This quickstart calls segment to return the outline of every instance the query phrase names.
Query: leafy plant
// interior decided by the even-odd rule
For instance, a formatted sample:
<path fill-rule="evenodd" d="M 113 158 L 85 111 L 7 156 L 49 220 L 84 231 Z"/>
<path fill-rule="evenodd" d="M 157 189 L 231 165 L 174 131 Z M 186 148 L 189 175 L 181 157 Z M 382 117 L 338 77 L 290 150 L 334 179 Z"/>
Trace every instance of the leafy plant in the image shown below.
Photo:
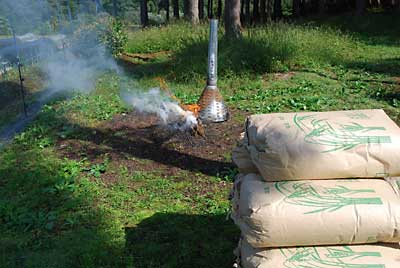
<path fill-rule="evenodd" d="M 101 38 L 106 47 L 111 53 L 111 54 L 115 56 L 119 56 L 124 52 L 128 39 L 127 33 L 125 32 L 124 27 L 121 21 L 117 19 L 113 18 L 110 18 L 106 26 L 101 34 Z"/>

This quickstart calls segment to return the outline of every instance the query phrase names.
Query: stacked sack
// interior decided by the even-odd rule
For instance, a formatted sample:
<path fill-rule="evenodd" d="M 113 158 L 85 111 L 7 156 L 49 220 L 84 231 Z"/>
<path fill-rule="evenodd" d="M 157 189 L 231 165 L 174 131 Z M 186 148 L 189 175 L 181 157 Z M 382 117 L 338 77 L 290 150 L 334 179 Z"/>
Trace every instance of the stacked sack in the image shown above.
<path fill-rule="evenodd" d="M 351 268 L 400 268 L 400 253 L 398 246 L 400 239 L 400 180 L 393 176 L 400 176 L 400 128 L 381 110 L 358 110 L 350 111 L 301 113 L 287 113 L 250 116 L 247 120 L 245 133 L 239 145 L 233 152 L 233 159 L 241 173 L 236 178 L 233 191 L 232 218 L 242 231 L 242 236 L 237 253 L 242 268 L 330 268 L 334 267 Z"/>

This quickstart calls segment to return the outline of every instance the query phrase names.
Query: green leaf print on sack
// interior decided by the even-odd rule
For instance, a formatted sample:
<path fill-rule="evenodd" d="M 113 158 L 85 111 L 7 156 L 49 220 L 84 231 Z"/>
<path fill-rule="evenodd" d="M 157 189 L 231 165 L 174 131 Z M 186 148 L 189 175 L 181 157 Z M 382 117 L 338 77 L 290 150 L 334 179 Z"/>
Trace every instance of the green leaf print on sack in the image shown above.
<path fill-rule="evenodd" d="M 293 118 L 294 123 L 300 131 L 304 133 L 304 140 L 306 143 L 333 147 L 322 152 L 324 153 L 343 150 L 348 150 L 363 144 L 376 144 L 391 143 L 391 139 L 390 136 L 369 136 L 365 134 L 371 131 L 386 131 L 385 127 L 367 127 L 355 122 L 352 122 L 345 124 L 335 122 L 331 122 L 327 119 L 316 119 L 317 115 L 311 115 L 299 116 L 297 113 Z"/>
<path fill-rule="evenodd" d="M 281 194 L 285 195 L 284 201 L 290 204 L 301 206 L 310 207 L 310 211 L 303 213 L 306 214 L 311 214 L 325 211 L 329 212 L 333 212 L 347 206 L 356 205 L 382 205 L 382 200 L 377 197 L 360 198 L 354 197 L 351 196 L 360 193 L 375 193 L 375 191 L 371 189 L 350 189 L 340 184 L 330 188 L 326 187 L 320 187 L 316 188 L 312 186 L 312 183 L 308 182 L 300 182 L 282 181 L 275 183 L 275 187 Z"/>
<path fill-rule="evenodd" d="M 281 253 L 286 259 L 283 265 L 287 268 L 332 268 L 336 267 L 343 268 L 384 268 L 385 264 L 357 264 L 358 260 L 367 257 L 371 257 L 382 258 L 381 254 L 378 252 L 356 252 L 347 246 L 333 248 L 329 247 L 322 248 L 313 247 L 280 249 Z"/>

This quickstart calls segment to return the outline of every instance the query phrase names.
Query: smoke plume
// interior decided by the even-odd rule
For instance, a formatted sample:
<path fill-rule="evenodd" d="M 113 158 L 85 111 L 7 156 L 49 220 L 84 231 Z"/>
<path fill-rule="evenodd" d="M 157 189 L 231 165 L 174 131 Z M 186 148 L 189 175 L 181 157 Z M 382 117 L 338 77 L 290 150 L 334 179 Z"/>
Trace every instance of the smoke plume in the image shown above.
<path fill-rule="evenodd" d="M 32 60 L 32 47 L 35 52 L 34 57 L 40 57 L 39 65 L 48 80 L 48 96 L 55 92 L 70 91 L 90 92 L 94 87 L 98 75 L 107 70 L 112 70 L 117 72 L 124 81 L 124 75 L 111 55 L 101 43 L 97 25 L 108 20 L 109 14 L 96 12 L 101 9 L 100 1 L 89 1 L 84 3 L 92 3 L 94 11 L 90 14 L 87 8 L 76 7 L 72 8 L 68 5 L 63 11 L 62 6 L 58 0 L 52 1 L 52 7 L 47 0 L 1 0 L 0 7 L 0 16 L 6 17 L 10 24 L 10 28 L 15 34 L 17 38 L 17 46 L 12 45 L 7 47 L 8 51 L 2 50 L 0 43 L 0 58 L 13 62 L 18 56 L 23 61 Z M 146 92 L 142 90 L 135 90 L 132 84 L 124 84 L 123 89 L 126 93 L 121 95 L 124 101 L 136 110 L 143 113 L 152 113 L 158 115 L 162 123 L 177 130 L 184 130 L 195 127 L 197 120 L 192 113 L 184 110 L 167 95 L 158 89 L 154 88 Z M 86 14 L 81 14 L 78 10 L 86 10 Z M 46 31 L 45 35 L 39 32 Z"/>
<path fill-rule="evenodd" d="M 132 106 L 137 111 L 143 113 L 156 114 L 162 121 L 162 123 L 176 130 L 185 131 L 189 129 L 193 129 L 197 124 L 197 120 L 192 112 L 183 110 L 176 101 L 174 101 L 166 94 L 158 88 L 153 88 L 146 92 L 126 92 L 122 94 L 122 98 L 127 104 Z"/>

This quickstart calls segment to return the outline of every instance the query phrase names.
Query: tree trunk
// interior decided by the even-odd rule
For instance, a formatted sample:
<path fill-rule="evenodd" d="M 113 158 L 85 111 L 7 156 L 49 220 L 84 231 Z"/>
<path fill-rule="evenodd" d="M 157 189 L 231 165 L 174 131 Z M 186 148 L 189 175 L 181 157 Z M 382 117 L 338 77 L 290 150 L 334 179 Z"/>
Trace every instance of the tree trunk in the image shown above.
<path fill-rule="evenodd" d="M 189 20 L 190 19 L 189 12 L 189 5 L 190 7 L 189 1 L 192 1 L 190 0 L 183 0 L 183 11 L 185 19 Z"/>
<path fill-rule="evenodd" d="M 217 12 L 217 16 L 219 20 L 220 19 L 222 15 L 222 0 L 218 0 Z"/>
<path fill-rule="evenodd" d="M 199 0 L 199 19 L 202 20 L 204 19 L 204 0 Z"/>
<path fill-rule="evenodd" d="M 144 28 L 145 27 L 148 25 L 148 15 L 147 4 L 147 0 L 140 0 L 140 12 L 141 24 Z"/>
<path fill-rule="evenodd" d="M 208 18 L 210 19 L 214 17 L 213 12 L 213 0 L 208 0 L 208 4 L 207 8 L 208 14 Z"/>
<path fill-rule="evenodd" d="M 366 0 L 356 0 L 356 15 L 360 16 L 360 15 L 364 14 L 366 7 Z"/>
<path fill-rule="evenodd" d="M 265 18 L 267 18 L 266 9 L 266 0 L 260 0 L 260 19 L 261 23 L 265 23 L 267 19 Z"/>
<path fill-rule="evenodd" d="M 293 10 L 292 8 L 293 16 L 296 17 L 300 17 L 301 13 L 301 0 L 293 0 Z"/>
<path fill-rule="evenodd" d="M 246 25 L 249 25 L 250 23 L 250 0 L 244 0 L 245 2 L 245 21 Z"/>
<path fill-rule="evenodd" d="M 117 16 L 117 2 L 116 1 L 118 0 L 113 0 L 113 15 L 116 16 Z"/>
<path fill-rule="evenodd" d="M 188 3 L 189 3 L 188 12 L 188 18 L 191 23 L 195 25 L 199 23 L 199 4 L 198 6 L 199 0 L 189 0 Z"/>
<path fill-rule="evenodd" d="M 170 5 L 169 0 L 165 0 L 166 2 L 165 1 L 166 16 L 166 21 L 168 22 L 170 18 Z"/>
<path fill-rule="evenodd" d="M 225 15 L 224 13 L 225 24 L 224 22 L 226 35 L 229 38 L 236 39 L 241 37 L 241 32 L 240 11 L 240 0 L 225 0 Z"/>
<path fill-rule="evenodd" d="M 322 15 L 325 13 L 326 9 L 326 0 L 319 0 L 318 5 L 318 12 L 321 16 Z"/>
<path fill-rule="evenodd" d="M 274 15 L 273 15 L 275 20 L 277 20 L 281 18 L 282 16 L 282 1 L 280 0 L 274 0 Z"/>
<path fill-rule="evenodd" d="M 378 0 L 369 0 L 371 1 L 367 1 L 369 2 L 369 6 L 372 7 L 379 7 L 380 3 L 380 1 Z"/>
<path fill-rule="evenodd" d="M 240 13 L 240 17 L 241 21 L 244 21 L 245 19 L 244 6 L 245 8 L 244 1 L 242 0 L 241 2 Z"/>
<path fill-rule="evenodd" d="M 179 0 L 173 0 L 173 13 L 175 18 L 178 19 L 179 19 Z"/>
<path fill-rule="evenodd" d="M 259 9 L 259 0 L 252 0 L 254 1 L 253 4 L 253 23 L 258 23 L 260 18 Z"/>
<path fill-rule="evenodd" d="M 267 20 L 269 23 L 272 19 L 273 6 L 272 5 L 272 0 L 266 0 L 266 10 Z"/>

